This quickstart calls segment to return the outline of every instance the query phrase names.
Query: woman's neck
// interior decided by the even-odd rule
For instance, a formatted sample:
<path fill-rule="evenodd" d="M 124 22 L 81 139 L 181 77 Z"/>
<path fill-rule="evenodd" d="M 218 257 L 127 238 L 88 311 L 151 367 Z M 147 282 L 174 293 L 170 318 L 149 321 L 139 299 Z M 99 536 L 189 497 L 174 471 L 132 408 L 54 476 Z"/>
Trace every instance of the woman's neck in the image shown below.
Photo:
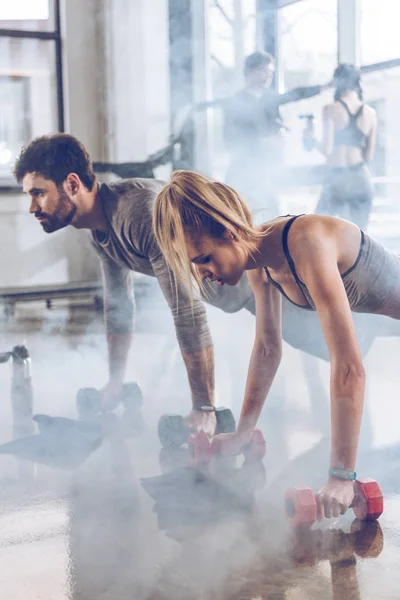
<path fill-rule="evenodd" d="M 340 99 L 343 101 L 350 101 L 359 100 L 359 95 L 357 91 L 355 90 L 352 90 L 345 92 L 340 95 Z"/>
<path fill-rule="evenodd" d="M 249 256 L 248 261 L 246 266 L 246 270 L 251 270 L 266 266 L 270 266 L 272 268 L 278 268 L 280 263 L 279 251 L 277 252 L 276 244 L 275 227 L 272 222 L 267 222 L 254 228 L 256 231 L 265 233 L 266 234 L 257 239 L 254 246 L 254 251 Z"/>

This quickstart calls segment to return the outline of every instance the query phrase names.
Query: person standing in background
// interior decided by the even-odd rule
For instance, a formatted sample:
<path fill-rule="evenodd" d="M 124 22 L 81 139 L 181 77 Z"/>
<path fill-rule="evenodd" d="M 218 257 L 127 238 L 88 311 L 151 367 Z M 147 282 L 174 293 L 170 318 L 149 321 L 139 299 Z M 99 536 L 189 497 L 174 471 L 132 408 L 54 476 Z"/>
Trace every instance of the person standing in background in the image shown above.
<path fill-rule="evenodd" d="M 327 169 L 321 196 L 316 209 L 317 214 L 337 216 L 350 220 L 363 229 L 367 228 L 373 197 L 371 176 L 367 165 L 374 157 L 377 135 L 377 118 L 375 109 L 363 103 L 363 94 L 360 81 L 360 71 L 354 65 L 342 64 L 335 70 L 333 79 L 335 88 L 334 102 L 325 106 L 323 112 L 323 132 L 322 143 L 315 139 L 310 141 L 326 158 Z"/>
<path fill-rule="evenodd" d="M 283 94 L 271 88 L 275 69 L 275 58 L 266 52 L 255 52 L 245 59 L 244 69 L 245 87 L 223 103 L 224 119 L 223 135 L 226 147 L 230 154 L 230 161 L 226 177 L 226 183 L 240 192 L 245 198 L 252 212 L 260 210 L 268 210 L 268 219 L 279 215 L 278 189 L 279 183 L 279 170 L 283 162 L 283 133 L 285 129 L 280 112 L 280 107 L 288 103 L 310 98 L 319 94 L 332 84 L 296 88 Z"/>

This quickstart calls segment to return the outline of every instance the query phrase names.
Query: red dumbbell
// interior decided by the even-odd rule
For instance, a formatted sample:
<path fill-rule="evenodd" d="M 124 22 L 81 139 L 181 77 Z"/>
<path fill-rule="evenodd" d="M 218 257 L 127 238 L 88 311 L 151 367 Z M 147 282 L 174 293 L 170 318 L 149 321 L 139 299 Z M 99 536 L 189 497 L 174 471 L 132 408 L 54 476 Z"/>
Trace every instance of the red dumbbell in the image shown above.
<path fill-rule="evenodd" d="M 249 442 L 242 448 L 242 452 L 245 458 L 245 461 L 248 463 L 261 461 L 264 457 L 266 453 L 266 443 L 265 439 L 261 430 L 255 429 Z"/>
<path fill-rule="evenodd" d="M 188 457 L 189 465 L 195 468 L 199 468 L 207 466 L 211 461 L 213 457 L 220 454 L 220 441 L 216 437 L 210 442 L 208 436 L 202 431 L 197 434 L 192 434 L 188 440 Z M 254 462 L 262 460 L 266 452 L 266 443 L 263 435 L 261 431 L 257 429 L 253 431 L 250 442 L 243 447 L 242 452 L 244 454 L 246 462 Z"/>
<path fill-rule="evenodd" d="M 188 462 L 191 467 L 200 468 L 207 466 L 211 461 L 213 456 L 213 452 L 209 438 L 205 432 L 198 432 L 200 433 L 190 435 L 187 443 L 188 449 Z"/>
<path fill-rule="evenodd" d="M 315 497 L 311 489 L 306 487 L 293 487 L 286 492 L 285 499 L 285 510 L 290 524 L 294 527 L 311 527 L 317 519 L 317 505 Z M 354 482 L 355 497 L 351 505 L 355 515 L 358 519 L 368 521 L 374 521 L 378 519 L 383 512 L 384 504 L 382 492 L 377 482 L 371 479 L 361 479 Z"/>

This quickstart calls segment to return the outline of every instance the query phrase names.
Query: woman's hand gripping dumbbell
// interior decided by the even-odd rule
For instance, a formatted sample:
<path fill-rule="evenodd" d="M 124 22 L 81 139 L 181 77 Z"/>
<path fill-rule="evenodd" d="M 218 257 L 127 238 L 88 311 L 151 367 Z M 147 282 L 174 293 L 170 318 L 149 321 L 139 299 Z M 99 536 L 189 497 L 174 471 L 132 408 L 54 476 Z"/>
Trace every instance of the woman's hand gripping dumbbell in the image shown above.
<path fill-rule="evenodd" d="M 293 487 L 286 492 L 285 499 L 285 510 L 290 524 L 294 527 L 312 527 L 318 516 L 318 508 L 317 499 L 311 489 L 307 487 Z M 350 506 L 353 510 L 356 517 L 361 520 L 372 521 L 377 520 L 383 512 L 384 506 L 383 494 L 377 482 L 372 479 L 360 479 L 354 481 L 354 499 Z"/>

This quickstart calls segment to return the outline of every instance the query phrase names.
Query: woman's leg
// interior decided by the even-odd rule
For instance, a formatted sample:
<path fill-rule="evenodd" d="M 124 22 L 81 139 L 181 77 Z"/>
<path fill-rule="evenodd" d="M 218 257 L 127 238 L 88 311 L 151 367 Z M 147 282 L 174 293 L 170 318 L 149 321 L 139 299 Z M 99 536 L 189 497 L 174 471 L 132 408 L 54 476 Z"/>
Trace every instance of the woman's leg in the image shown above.
<path fill-rule="evenodd" d="M 329 181 L 325 181 L 323 185 L 320 198 L 318 202 L 315 210 L 315 214 L 332 216 L 336 212 L 332 204 L 332 199 L 333 201 L 332 194 L 332 190 L 331 185 Z"/>
<path fill-rule="evenodd" d="M 350 220 L 350 213 L 347 196 L 344 192 L 344 187 L 345 181 L 343 181 L 346 174 L 346 170 L 338 170 L 332 169 L 325 175 L 325 180 L 323 184 L 321 196 L 316 208 L 315 214 L 334 216 Z"/>
<path fill-rule="evenodd" d="M 370 175 L 367 168 L 364 166 L 353 171 L 349 170 L 347 184 L 344 190 L 347 197 L 346 200 L 349 206 L 350 220 L 366 232 L 373 199 L 373 189 Z"/>
<path fill-rule="evenodd" d="M 367 230 L 369 218 L 370 213 L 372 204 L 372 198 L 367 198 L 369 197 L 361 195 L 352 198 L 349 208 L 350 208 L 350 220 L 354 223 L 361 229 L 365 231 Z"/>

